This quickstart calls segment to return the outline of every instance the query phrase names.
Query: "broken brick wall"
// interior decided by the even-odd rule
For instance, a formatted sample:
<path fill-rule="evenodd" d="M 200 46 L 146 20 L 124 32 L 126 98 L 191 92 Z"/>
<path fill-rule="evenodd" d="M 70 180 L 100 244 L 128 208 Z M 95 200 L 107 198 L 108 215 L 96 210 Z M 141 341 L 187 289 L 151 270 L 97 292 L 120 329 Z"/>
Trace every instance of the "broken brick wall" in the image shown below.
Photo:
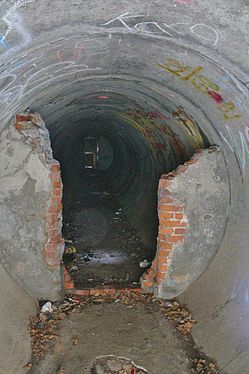
<path fill-rule="evenodd" d="M 62 184 L 60 174 L 60 165 L 53 157 L 50 143 L 49 134 L 42 119 L 38 114 L 25 113 L 16 116 L 14 122 L 2 132 L 0 142 L 0 156 L 1 160 L 0 171 L 1 184 L 0 189 L 0 260 L 7 271 L 18 283 L 23 288 L 32 296 L 39 299 L 49 299 L 53 300 L 60 299 L 63 293 L 61 270 L 61 261 L 64 245 L 61 232 L 62 220 Z"/>
<path fill-rule="evenodd" d="M 223 155 L 218 147 L 211 147 L 207 149 L 200 150 L 187 162 L 173 172 L 161 177 L 158 190 L 158 209 L 159 225 L 157 243 L 157 253 L 151 267 L 143 276 L 141 280 L 143 292 L 154 292 L 157 296 L 168 299 L 174 298 L 183 292 L 190 284 L 194 282 L 205 269 L 218 249 L 223 237 L 228 219 L 230 200 L 230 194 L 229 179 Z"/>

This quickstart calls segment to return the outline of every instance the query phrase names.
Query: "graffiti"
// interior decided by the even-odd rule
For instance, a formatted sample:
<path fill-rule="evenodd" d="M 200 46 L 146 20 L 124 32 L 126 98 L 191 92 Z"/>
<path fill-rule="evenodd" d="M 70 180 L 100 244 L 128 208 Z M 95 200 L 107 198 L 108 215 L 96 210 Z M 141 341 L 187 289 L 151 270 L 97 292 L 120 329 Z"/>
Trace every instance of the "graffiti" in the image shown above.
<path fill-rule="evenodd" d="M 177 119 L 178 119 L 180 124 L 183 131 L 186 135 L 189 141 L 194 149 L 203 148 L 204 148 L 205 144 L 204 143 L 203 138 L 200 132 L 199 127 L 195 121 L 180 107 L 179 107 L 174 111 L 173 110 L 172 115 Z"/>
<path fill-rule="evenodd" d="M 240 131 L 238 131 L 239 139 L 236 139 L 236 138 L 230 128 L 227 124 L 225 124 L 225 128 L 227 132 L 228 136 L 228 138 L 223 134 L 219 131 L 219 133 L 222 139 L 223 139 L 230 149 L 234 154 L 237 159 L 238 163 L 240 167 L 241 174 L 243 175 L 245 174 L 246 166 L 249 160 L 249 138 L 248 140 L 249 127 L 245 127 L 245 134 L 244 134 Z"/>
<path fill-rule="evenodd" d="M 219 41 L 219 34 L 214 28 L 203 23 L 198 23 L 194 24 L 178 22 L 174 23 L 168 24 L 164 22 L 160 23 L 153 21 L 147 21 L 139 22 L 135 23 L 137 18 L 144 18 L 146 15 L 129 15 L 130 13 L 126 12 L 112 19 L 101 25 L 102 26 L 109 26 L 118 25 L 122 27 L 131 32 L 140 32 L 148 34 L 160 34 L 170 38 L 178 38 L 180 34 L 180 36 L 189 36 L 195 39 L 200 40 L 213 46 L 216 46 Z M 181 0 L 182 3 L 187 1 L 189 2 L 192 0 Z"/>
<path fill-rule="evenodd" d="M 189 81 L 196 90 L 202 93 L 207 95 L 217 103 L 217 107 L 222 113 L 224 119 L 228 120 L 239 119 L 242 115 L 237 112 L 237 108 L 235 104 L 231 101 L 225 102 L 220 93 L 220 87 L 215 83 L 203 75 L 198 74 L 205 69 L 201 66 L 193 67 L 184 65 L 177 60 L 173 59 L 169 59 L 163 64 L 158 64 L 159 67 L 168 72 L 172 74 L 177 76 L 182 81 Z"/>
<path fill-rule="evenodd" d="M 106 40 L 107 39 L 104 38 L 100 39 L 83 39 L 79 41 L 76 42 L 73 47 L 64 48 L 62 51 L 62 49 L 58 49 L 55 54 L 56 54 L 56 58 L 57 62 L 66 61 L 69 59 L 79 60 L 85 56 L 96 55 L 108 53 L 111 51 L 110 50 L 107 46 Z"/>
<path fill-rule="evenodd" d="M 0 54 L 5 52 L 9 50 L 10 49 L 10 45 L 4 40 L 3 35 L 0 35 Z"/>
<path fill-rule="evenodd" d="M 18 83 L 18 79 L 16 74 L 10 73 L 3 74 L 0 79 L 0 96 L 1 112 L 2 118 L 7 117 L 10 110 L 15 112 L 15 107 L 17 106 L 20 99 L 32 95 L 35 91 L 50 85 L 63 78 L 70 78 L 81 73 L 85 75 L 85 72 L 102 70 L 100 67 L 96 67 L 92 68 L 85 64 L 77 64 L 73 61 L 55 63 L 45 67 L 40 67 L 35 64 L 26 72 L 26 78 L 25 83 L 21 84 Z"/>
<path fill-rule="evenodd" d="M 164 155 L 169 158 L 171 154 L 174 155 L 174 159 L 171 163 L 173 166 L 177 161 L 181 161 L 186 159 L 186 152 L 184 144 L 180 140 L 176 134 L 166 124 L 164 119 L 169 118 L 163 114 L 159 112 L 145 112 L 138 110 L 135 111 L 122 113 L 122 117 L 137 130 L 141 133 L 150 148 L 155 159 L 158 159 L 158 151 L 163 152 Z"/>
<path fill-rule="evenodd" d="M 34 0 L 19 0 L 14 2 L 14 3 L 7 11 L 2 17 L 1 19 L 5 24 L 7 28 L 6 32 L 1 37 L 0 42 L 1 46 L 5 45 L 7 36 L 10 34 L 13 29 L 22 37 L 22 46 L 28 44 L 31 39 L 31 37 L 25 28 L 22 23 L 22 20 L 20 16 L 16 14 L 16 11 L 21 7 L 27 4 L 31 4 Z M 4 49 L 7 50 L 11 48 L 9 48 Z"/>
<path fill-rule="evenodd" d="M 217 104 L 219 104 L 223 102 L 223 100 L 222 96 L 218 93 L 214 91 L 210 90 L 208 92 L 209 96 L 210 96 L 214 99 Z"/>
<path fill-rule="evenodd" d="M 200 66 L 193 68 L 193 67 L 184 65 L 178 61 L 170 58 L 165 64 L 159 64 L 158 66 L 164 70 L 178 77 L 183 81 L 189 81 L 195 89 L 206 95 L 215 102 L 217 108 L 222 114 L 223 119 L 228 120 L 236 120 L 243 117 L 238 111 L 237 107 L 233 101 L 225 101 L 222 94 L 219 86 L 205 76 L 198 74 L 205 69 Z M 240 131 L 237 132 L 237 136 L 235 136 L 229 126 L 225 124 L 227 135 L 224 135 L 220 130 L 219 133 L 220 136 L 234 154 L 238 163 L 241 175 L 243 181 L 243 175 L 245 175 L 246 166 L 249 160 L 249 127 L 245 127 L 244 134 Z"/>

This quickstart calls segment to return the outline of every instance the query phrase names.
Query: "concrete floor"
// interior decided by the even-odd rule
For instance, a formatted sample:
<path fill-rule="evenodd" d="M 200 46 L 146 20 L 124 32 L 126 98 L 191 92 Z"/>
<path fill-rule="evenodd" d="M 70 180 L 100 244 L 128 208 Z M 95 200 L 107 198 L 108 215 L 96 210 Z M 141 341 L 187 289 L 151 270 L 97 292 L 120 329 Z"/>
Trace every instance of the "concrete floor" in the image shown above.
<path fill-rule="evenodd" d="M 60 323 L 59 335 L 54 354 L 47 355 L 44 360 L 33 366 L 31 374 L 56 374 L 63 366 L 65 374 L 86 373 L 93 373 L 90 369 L 92 363 L 99 356 L 111 355 L 128 358 L 151 374 L 182 374 L 191 372 L 191 362 L 190 357 L 193 352 L 193 342 L 182 335 L 174 328 L 171 322 L 167 321 L 162 312 L 153 304 L 126 306 L 117 302 L 109 304 L 88 304 L 80 314 L 71 316 Z"/>
<path fill-rule="evenodd" d="M 146 259 L 149 263 L 154 259 L 156 250 L 156 238 L 154 246 L 145 246 L 141 241 L 138 234 L 128 221 L 123 212 L 120 206 L 112 197 L 101 194 L 91 196 L 90 194 L 85 198 L 72 200 L 66 207 L 64 214 L 64 222 L 63 235 L 65 239 L 70 241 L 77 251 L 74 262 L 65 263 L 70 272 L 75 284 L 76 288 L 83 289 L 96 287 L 100 288 L 104 285 L 119 287 L 137 287 L 140 279 L 147 267 L 140 267 L 140 263 Z"/>

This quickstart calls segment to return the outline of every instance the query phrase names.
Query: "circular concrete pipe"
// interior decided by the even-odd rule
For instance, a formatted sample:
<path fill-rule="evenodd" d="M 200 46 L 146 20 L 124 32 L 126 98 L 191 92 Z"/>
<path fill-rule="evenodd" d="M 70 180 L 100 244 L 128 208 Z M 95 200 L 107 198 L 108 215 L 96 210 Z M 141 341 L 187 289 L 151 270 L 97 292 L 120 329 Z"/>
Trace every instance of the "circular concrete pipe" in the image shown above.
<path fill-rule="evenodd" d="M 109 145 L 112 162 L 103 172 L 106 177 L 106 185 L 120 198 L 127 213 L 148 240 L 152 240 L 154 227 L 145 226 L 143 218 L 146 213 L 155 218 L 155 196 L 158 179 L 189 159 L 197 149 L 213 145 L 219 146 L 225 160 L 224 173 L 229 175 L 230 198 L 218 201 L 220 206 L 225 203 L 228 215 L 220 233 L 223 240 L 215 246 L 212 255 L 194 278 L 194 283 L 180 296 L 193 311 L 198 324 L 192 332 L 197 342 L 211 357 L 217 358 L 225 373 L 240 373 L 248 371 L 248 260 L 248 214 L 247 210 L 248 156 L 249 129 L 248 124 L 248 67 L 247 62 L 248 36 L 247 32 L 248 6 L 241 0 L 234 5 L 217 0 L 208 2 L 200 1 L 122 1 L 117 4 L 111 0 L 93 3 L 89 1 L 45 2 L 34 0 L 6 1 L 0 5 L 1 19 L 1 96 L 0 105 L 2 134 L 1 139 L 1 174 L 5 179 L 1 186 L 1 215 L 7 223 L 1 233 L 2 250 L 1 259 L 6 269 L 32 296 L 58 298 L 61 286 L 59 269 L 48 268 L 39 274 L 30 268 L 28 273 L 22 260 L 18 256 L 17 243 L 26 248 L 25 259 L 31 253 L 28 242 L 22 237 L 25 215 L 20 214 L 21 220 L 11 220 L 12 204 L 21 202 L 20 211 L 30 207 L 29 195 L 32 191 L 45 192 L 34 176 L 36 168 L 25 168 L 26 179 L 18 179 L 25 186 L 23 195 L 18 195 L 18 190 L 9 187 L 18 173 L 12 155 L 21 160 L 25 151 L 10 147 L 8 129 L 15 114 L 23 112 L 28 108 L 41 114 L 51 135 L 55 158 L 60 159 L 65 178 L 64 184 L 67 189 L 67 170 L 79 167 L 68 159 L 66 152 L 73 153 L 80 149 L 79 138 L 83 136 L 102 137 Z M 18 238 L 9 245 L 13 225 Z M 36 231 L 31 229 L 29 241 L 33 239 Z M 36 212 L 30 209 L 30 218 Z M 19 145 L 20 139 L 14 136 Z"/>

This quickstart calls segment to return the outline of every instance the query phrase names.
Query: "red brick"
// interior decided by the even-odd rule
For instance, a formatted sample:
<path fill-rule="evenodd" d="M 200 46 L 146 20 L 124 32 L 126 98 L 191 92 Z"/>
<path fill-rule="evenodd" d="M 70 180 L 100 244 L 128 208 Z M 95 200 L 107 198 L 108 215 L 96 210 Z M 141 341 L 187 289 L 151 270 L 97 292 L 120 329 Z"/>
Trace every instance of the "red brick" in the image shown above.
<path fill-rule="evenodd" d="M 175 234 L 183 234 L 187 233 L 187 229 L 185 228 L 175 228 L 174 230 Z"/>
<path fill-rule="evenodd" d="M 147 287 L 150 288 L 154 286 L 154 282 L 150 281 L 145 281 L 147 280 L 143 281 L 143 287 Z"/>
<path fill-rule="evenodd" d="M 163 257 L 165 256 L 159 256 L 158 261 L 158 266 L 162 263 L 167 264 L 168 260 L 168 256 Z"/>
<path fill-rule="evenodd" d="M 174 218 L 175 214 L 174 216 L 174 213 L 169 213 L 165 212 L 161 214 L 160 217 L 162 218 L 160 218 L 160 222 L 161 224 L 161 219 L 163 220 L 163 219 L 167 219 Z"/>
<path fill-rule="evenodd" d="M 74 289 L 74 282 L 72 281 L 66 281 L 68 282 L 64 282 L 64 289 L 66 290 L 70 290 Z"/>
<path fill-rule="evenodd" d="M 177 168 L 177 173 L 179 174 L 185 171 L 186 171 L 187 167 L 188 166 L 182 165 Z"/>
<path fill-rule="evenodd" d="M 161 251 L 162 249 L 171 250 L 172 248 L 172 244 L 167 242 L 163 242 L 163 243 L 161 242 L 159 246 L 159 249 L 157 250 Z"/>
<path fill-rule="evenodd" d="M 165 180 L 162 176 L 161 179 L 159 181 L 159 189 L 160 187 L 164 188 L 169 187 L 170 181 L 166 179 Z"/>
<path fill-rule="evenodd" d="M 191 165 L 189 164 L 194 164 L 198 161 L 198 157 L 195 157 L 187 161 L 187 165 L 188 164 Z"/>
<path fill-rule="evenodd" d="M 159 198 L 159 204 L 162 205 L 160 204 L 165 204 L 172 203 L 173 201 L 173 199 L 169 197 L 163 196 Z"/>
<path fill-rule="evenodd" d="M 166 272 L 168 269 L 168 265 L 166 264 L 161 264 L 163 263 L 159 264 L 158 271 L 161 272 Z"/>
<path fill-rule="evenodd" d="M 154 272 L 150 271 L 152 272 L 145 273 L 143 276 L 143 279 L 148 280 L 153 280 L 155 275 Z"/>
<path fill-rule="evenodd" d="M 17 130 L 19 130 L 23 129 L 23 125 L 19 123 L 15 123 L 15 125 L 14 125 Z"/>
<path fill-rule="evenodd" d="M 159 199 L 162 197 L 168 197 L 172 198 L 172 194 L 171 191 L 165 188 L 161 187 L 158 188 L 158 193 Z"/>
<path fill-rule="evenodd" d="M 159 233 L 162 234 L 171 234 L 175 231 L 173 230 L 175 229 L 167 227 L 165 224 L 165 226 L 161 226 L 161 224 L 159 228 Z"/>
<path fill-rule="evenodd" d="M 157 262 L 153 264 L 153 262 L 151 266 L 151 270 L 154 274 L 157 268 Z"/>
<path fill-rule="evenodd" d="M 89 296 L 90 294 L 90 290 L 75 290 L 74 293 L 75 295 L 84 296 Z"/>
<path fill-rule="evenodd" d="M 61 231 L 58 225 L 49 225 L 49 227 L 47 231 L 48 236 L 50 237 L 60 234 L 61 236 Z"/>
<path fill-rule="evenodd" d="M 56 189 L 53 193 L 53 195 L 57 196 L 61 196 L 62 194 L 62 193 L 61 189 Z"/>
<path fill-rule="evenodd" d="M 184 236 L 170 236 L 168 240 L 168 241 L 173 243 L 176 242 L 184 240 Z"/>
<path fill-rule="evenodd" d="M 47 216 L 47 224 L 51 225 L 58 224 L 59 220 L 60 222 L 60 216 L 59 218 L 58 214 L 49 213 Z"/>
<path fill-rule="evenodd" d="M 61 234 L 56 234 L 58 235 L 54 235 L 50 237 L 49 238 L 49 243 L 54 244 L 60 243 L 62 238 Z"/>
<path fill-rule="evenodd" d="M 183 219 L 183 214 L 181 213 L 175 213 L 175 218 L 178 219 Z"/>
<path fill-rule="evenodd" d="M 64 280 L 67 281 L 71 281 L 71 279 L 72 281 L 71 276 L 69 272 L 65 267 L 64 270 Z"/>
<path fill-rule="evenodd" d="M 31 120 L 32 118 L 33 117 L 29 114 L 27 115 L 16 115 L 16 121 L 19 122 L 19 121 L 22 122 L 26 122 Z"/>
<path fill-rule="evenodd" d="M 159 248 L 158 251 L 158 256 L 161 257 L 168 257 L 169 253 L 170 253 L 170 249 Z"/>
<path fill-rule="evenodd" d="M 55 244 L 47 244 L 45 248 L 45 252 L 55 252 L 57 251 L 57 247 L 59 247 Z"/>
<path fill-rule="evenodd" d="M 164 226 L 167 227 L 180 227 L 182 226 L 182 222 L 180 221 L 176 221 L 178 220 L 174 221 L 166 220 L 164 222 Z"/>
<path fill-rule="evenodd" d="M 59 172 L 52 172 L 54 173 L 50 173 L 50 176 L 49 174 L 51 180 L 54 181 L 62 182 L 61 181 L 61 173 Z"/>
<path fill-rule="evenodd" d="M 164 211 L 171 212 L 169 211 L 174 212 L 178 212 L 182 211 L 182 207 L 178 206 L 170 205 L 166 205 L 162 204 L 162 206 L 160 203 L 159 210 L 159 214 L 161 210 Z"/>
<path fill-rule="evenodd" d="M 164 273 L 158 273 L 157 276 L 157 282 L 161 283 L 161 281 L 165 279 L 165 275 L 167 274 Z"/>
<path fill-rule="evenodd" d="M 58 163 L 53 163 L 51 166 L 51 170 L 52 172 L 56 172 L 60 171 L 60 164 Z"/>
<path fill-rule="evenodd" d="M 61 183 L 60 181 L 55 181 L 53 184 L 54 188 L 59 189 L 60 189 L 62 184 Z"/>

